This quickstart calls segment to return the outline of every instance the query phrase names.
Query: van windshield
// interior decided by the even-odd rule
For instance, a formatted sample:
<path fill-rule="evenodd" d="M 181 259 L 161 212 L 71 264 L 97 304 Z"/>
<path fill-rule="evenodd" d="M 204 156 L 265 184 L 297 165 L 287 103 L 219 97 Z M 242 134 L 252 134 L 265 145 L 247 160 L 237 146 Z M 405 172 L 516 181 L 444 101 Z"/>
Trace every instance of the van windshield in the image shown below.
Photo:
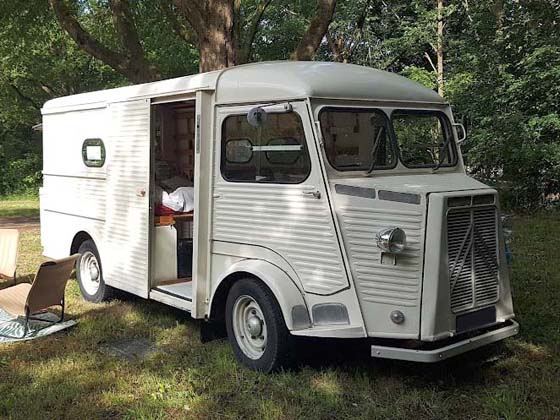
<path fill-rule="evenodd" d="M 389 118 L 384 111 L 376 109 L 338 108 L 324 108 L 319 115 L 327 159 L 332 167 L 340 171 L 371 171 L 377 169 L 390 169 L 395 167 L 398 159 L 408 168 L 436 168 L 456 165 L 457 155 L 449 122 L 445 114 L 437 111 L 394 110 Z"/>
<path fill-rule="evenodd" d="M 331 165 L 336 169 L 342 171 L 368 170 L 378 168 L 390 168 L 396 165 L 396 156 L 390 132 L 390 122 L 385 113 L 379 110 L 346 108 L 331 109 L 321 111 L 320 120 L 325 142 L 326 155 Z"/>

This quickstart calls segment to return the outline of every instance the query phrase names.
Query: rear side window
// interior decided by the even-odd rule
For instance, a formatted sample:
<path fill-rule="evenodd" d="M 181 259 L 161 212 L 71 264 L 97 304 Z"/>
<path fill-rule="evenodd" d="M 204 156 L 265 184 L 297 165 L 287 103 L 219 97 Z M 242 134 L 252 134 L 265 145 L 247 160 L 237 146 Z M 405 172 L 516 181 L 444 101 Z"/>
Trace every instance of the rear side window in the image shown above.
<path fill-rule="evenodd" d="M 280 183 L 294 184 L 303 182 L 308 176 L 311 170 L 311 164 L 306 144 L 302 122 L 298 114 L 294 112 L 286 113 L 267 114 L 266 120 L 261 128 L 256 128 L 247 123 L 247 114 L 229 116 L 223 121 L 222 132 L 221 171 L 224 178 L 229 181 L 236 182 Z"/>
<path fill-rule="evenodd" d="M 90 138 L 85 140 L 84 141 L 82 147 L 82 157 L 83 161 L 86 166 L 91 167 L 98 168 L 103 166 L 105 162 L 105 155 L 106 153 L 104 144 L 102 140 L 98 138 Z"/>

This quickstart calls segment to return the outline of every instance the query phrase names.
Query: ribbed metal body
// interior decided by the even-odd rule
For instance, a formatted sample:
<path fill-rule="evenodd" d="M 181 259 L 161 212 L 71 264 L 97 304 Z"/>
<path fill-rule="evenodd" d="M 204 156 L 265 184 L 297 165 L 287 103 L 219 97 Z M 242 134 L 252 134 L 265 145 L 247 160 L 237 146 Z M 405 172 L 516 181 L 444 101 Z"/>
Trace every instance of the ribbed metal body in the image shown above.
<path fill-rule="evenodd" d="M 496 302 L 499 296 L 499 277 L 497 230 L 497 210 L 493 205 L 483 207 L 453 208 L 449 210 L 447 217 L 448 258 L 450 285 L 450 302 L 452 311 L 456 313 L 484 306 Z"/>
<path fill-rule="evenodd" d="M 144 100 L 113 104 L 110 106 L 112 122 L 108 144 L 110 160 L 108 161 L 106 186 L 107 190 L 106 213 L 103 236 L 103 245 L 100 250 L 105 281 L 110 285 L 147 298 L 149 287 L 148 283 L 149 265 L 149 189 L 150 173 L 149 169 L 150 155 L 150 103 Z"/>
<path fill-rule="evenodd" d="M 350 266 L 354 284 L 360 304 L 364 321 L 368 334 L 382 337 L 417 338 L 420 326 L 420 309 L 421 305 L 424 227 L 424 213 L 422 205 L 392 202 L 343 194 L 335 194 L 335 199 L 337 215 L 343 237 L 345 250 Z M 406 233 L 407 243 L 405 251 L 397 255 L 382 253 L 376 243 L 376 235 L 381 229 L 399 226 Z M 405 316 L 406 321 L 398 325 L 391 321 L 390 313 L 398 309 Z"/>
<path fill-rule="evenodd" d="M 422 256 L 421 246 L 422 212 L 418 210 L 387 210 L 379 208 L 353 206 L 340 208 L 340 216 L 343 226 L 348 255 L 351 265 L 355 283 L 362 300 L 367 302 L 412 307 L 418 306 L 419 301 L 421 282 Z M 388 226 L 398 226 L 406 231 L 407 238 L 407 249 L 398 257 L 398 264 L 388 263 L 382 263 L 380 252 L 376 245 L 375 240 L 377 231 Z"/>
<path fill-rule="evenodd" d="M 213 215 L 213 240 L 256 245 L 268 248 L 278 253 L 296 270 L 306 291 L 319 294 L 330 294 L 349 286 L 329 206 L 324 198 L 318 199 L 303 193 L 310 189 L 304 185 L 286 185 L 231 183 L 221 181 L 215 188 L 216 197 Z"/>

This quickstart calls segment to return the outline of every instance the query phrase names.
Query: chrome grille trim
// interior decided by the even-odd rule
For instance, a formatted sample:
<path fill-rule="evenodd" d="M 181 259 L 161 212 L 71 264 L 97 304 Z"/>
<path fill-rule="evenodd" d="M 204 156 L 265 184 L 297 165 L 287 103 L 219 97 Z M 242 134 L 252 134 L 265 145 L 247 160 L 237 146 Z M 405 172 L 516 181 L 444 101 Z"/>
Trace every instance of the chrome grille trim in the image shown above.
<path fill-rule="evenodd" d="M 497 211 L 495 206 L 487 206 L 483 207 L 461 208 L 450 208 L 447 215 L 448 264 L 450 287 L 450 302 L 451 308 L 454 313 L 460 312 L 494 303 L 499 299 L 499 282 L 497 226 Z"/>

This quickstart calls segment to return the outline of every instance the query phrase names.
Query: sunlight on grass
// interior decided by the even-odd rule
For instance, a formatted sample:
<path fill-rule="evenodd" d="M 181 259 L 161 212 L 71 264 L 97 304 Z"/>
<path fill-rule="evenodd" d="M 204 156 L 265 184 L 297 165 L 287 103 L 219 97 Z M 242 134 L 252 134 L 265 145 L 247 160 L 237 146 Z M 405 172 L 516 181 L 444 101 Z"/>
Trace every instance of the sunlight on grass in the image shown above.
<path fill-rule="evenodd" d="M 7 201 L 4 199 L 0 200 L 0 218 L 7 217 L 34 217 L 39 216 L 39 202 L 38 198 L 32 197 L 27 197 L 23 198 L 15 197 Z"/>
<path fill-rule="evenodd" d="M 320 375 L 312 379 L 311 383 L 314 388 L 324 394 L 329 398 L 335 398 L 335 399 L 341 395 L 341 388 L 337 378 L 334 372 L 325 372 Z"/>

